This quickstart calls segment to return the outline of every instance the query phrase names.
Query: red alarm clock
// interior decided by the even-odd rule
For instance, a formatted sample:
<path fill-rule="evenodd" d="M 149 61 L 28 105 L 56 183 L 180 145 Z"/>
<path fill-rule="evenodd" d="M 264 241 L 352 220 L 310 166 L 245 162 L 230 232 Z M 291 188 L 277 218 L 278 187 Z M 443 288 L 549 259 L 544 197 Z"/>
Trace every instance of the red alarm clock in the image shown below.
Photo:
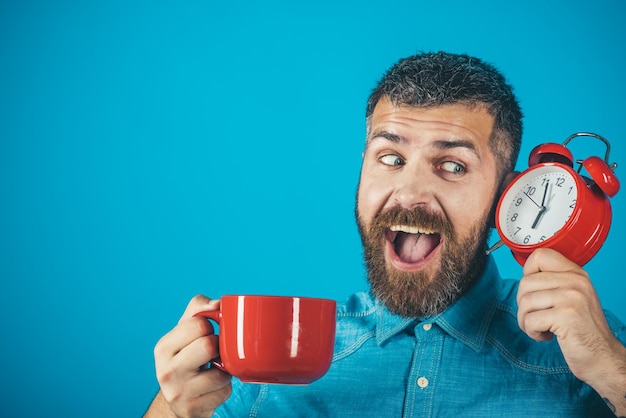
<path fill-rule="evenodd" d="M 536 248 L 549 248 L 554 249 L 581 266 L 587 263 L 598 251 L 606 239 L 611 223 L 612 213 L 609 199 L 619 191 L 619 182 L 613 172 L 617 165 L 608 163 L 610 143 L 598 134 L 580 132 L 572 135 L 561 144 L 553 143 L 541 144 L 532 150 L 529 159 L 529 168 L 514 178 L 504 191 L 498 202 L 495 215 L 496 227 L 501 239 L 489 252 L 504 244 L 510 248 L 515 259 L 522 265 Z M 574 158 L 567 145 L 575 137 L 592 137 L 603 141 L 607 148 L 605 160 L 595 156 L 576 161 L 579 165 L 578 171 L 573 170 Z M 590 178 L 579 174 L 583 166 Z"/>

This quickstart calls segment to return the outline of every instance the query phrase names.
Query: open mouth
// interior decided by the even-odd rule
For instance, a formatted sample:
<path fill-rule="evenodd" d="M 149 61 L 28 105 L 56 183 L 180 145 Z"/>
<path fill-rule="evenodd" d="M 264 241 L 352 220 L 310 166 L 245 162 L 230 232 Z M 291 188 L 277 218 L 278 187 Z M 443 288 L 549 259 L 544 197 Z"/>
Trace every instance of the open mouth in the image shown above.
<path fill-rule="evenodd" d="M 420 268 L 429 261 L 436 252 L 442 241 L 441 236 L 438 232 L 413 226 L 401 225 L 393 225 L 387 230 L 386 237 L 391 254 L 392 262 L 402 269 L 413 270 Z"/>

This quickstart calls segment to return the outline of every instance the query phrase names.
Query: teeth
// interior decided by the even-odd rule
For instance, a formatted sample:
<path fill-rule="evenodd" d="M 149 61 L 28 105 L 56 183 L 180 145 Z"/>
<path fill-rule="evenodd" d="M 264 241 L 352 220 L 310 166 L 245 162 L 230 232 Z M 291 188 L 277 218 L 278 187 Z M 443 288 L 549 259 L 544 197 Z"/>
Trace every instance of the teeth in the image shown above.
<path fill-rule="evenodd" d="M 396 232 L 398 231 L 406 233 L 415 234 L 433 234 L 436 232 L 435 231 L 419 228 L 420 227 L 401 225 L 394 225 L 390 227 L 390 230 Z"/>

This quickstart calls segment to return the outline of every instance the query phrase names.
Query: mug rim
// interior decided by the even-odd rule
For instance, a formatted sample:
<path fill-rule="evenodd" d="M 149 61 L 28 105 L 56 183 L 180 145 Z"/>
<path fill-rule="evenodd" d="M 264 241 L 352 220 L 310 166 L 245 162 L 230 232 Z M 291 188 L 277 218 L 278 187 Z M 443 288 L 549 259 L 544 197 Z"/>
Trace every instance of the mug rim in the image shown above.
<path fill-rule="evenodd" d="M 248 297 L 258 299 L 298 299 L 302 300 L 323 301 L 327 301 L 336 303 L 336 300 L 328 298 L 315 297 L 305 296 L 278 295 L 251 294 L 225 294 L 218 299 L 229 298 Z"/>

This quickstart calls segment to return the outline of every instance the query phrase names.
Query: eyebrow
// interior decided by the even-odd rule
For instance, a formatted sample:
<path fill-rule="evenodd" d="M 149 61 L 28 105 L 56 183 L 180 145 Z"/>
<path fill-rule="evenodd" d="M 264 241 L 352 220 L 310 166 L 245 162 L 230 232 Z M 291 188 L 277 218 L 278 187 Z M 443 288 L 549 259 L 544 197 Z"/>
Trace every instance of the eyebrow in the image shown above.
<path fill-rule="evenodd" d="M 477 156 L 480 160 L 480 156 L 477 149 L 475 145 L 472 141 L 468 140 L 458 139 L 451 140 L 439 140 L 434 142 L 433 146 L 438 149 L 443 150 L 451 149 L 456 148 L 463 148 L 467 149 Z"/>
<path fill-rule="evenodd" d="M 478 151 L 473 141 L 462 139 L 446 139 L 444 140 L 436 140 L 431 146 L 439 150 L 445 150 L 457 148 L 464 148 L 472 152 L 479 159 L 481 159 Z M 367 142 L 368 144 L 377 138 L 381 138 L 396 143 L 404 143 L 408 142 L 407 139 L 402 136 L 386 131 L 380 131 L 372 134 Z"/>
<path fill-rule="evenodd" d="M 402 143 L 407 141 L 404 137 L 391 133 L 387 131 L 379 131 L 374 133 L 368 138 L 367 139 L 367 143 L 369 143 L 373 140 L 377 138 L 382 138 L 390 141 L 396 143 Z"/>

